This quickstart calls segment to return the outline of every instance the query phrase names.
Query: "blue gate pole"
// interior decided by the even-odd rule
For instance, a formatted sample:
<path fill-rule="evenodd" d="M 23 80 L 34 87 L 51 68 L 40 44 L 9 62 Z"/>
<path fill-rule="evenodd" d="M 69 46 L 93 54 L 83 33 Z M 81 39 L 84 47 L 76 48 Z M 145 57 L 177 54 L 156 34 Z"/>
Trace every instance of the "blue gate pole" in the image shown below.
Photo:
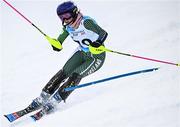
<path fill-rule="evenodd" d="M 115 79 L 129 76 L 143 73 L 151 72 L 160 69 L 158 68 L 150 68 L 152 69 L 148 69 L 137 71 L 132 72 L 119 75 L 114 76 L 107 78 L 106 78 L 99 80 L 87 83 L 81 84 L 77 86 L 70 87 L 63 89 L 66 91 L 70 91 L 80 88 L 85 87 L 99 83 L 105 82 L 110 80 L 114 80 Z"/>

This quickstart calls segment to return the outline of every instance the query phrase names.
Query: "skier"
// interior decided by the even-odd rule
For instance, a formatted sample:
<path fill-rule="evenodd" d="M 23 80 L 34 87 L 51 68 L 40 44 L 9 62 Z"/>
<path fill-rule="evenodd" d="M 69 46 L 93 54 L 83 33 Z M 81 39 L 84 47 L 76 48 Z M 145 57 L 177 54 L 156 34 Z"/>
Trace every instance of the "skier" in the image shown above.
<path fill-rule="evenodd" d="M 61 102 L 63 100 L 64 102 L 67 98 L 72 92 L 73 91 L 67 91 L 69 92 L 64 91 L 65 88 L 78 85 L 82 78 L 83 78 L 93 73 L 101 68 L 104 62 L 105 58 L 105 52 L 98 50 L 98 49 L 103 46 L 108 34 L 107 33 L 107 32 L 100 27 L 95 21 L 95 20 L 87 16 L 85 16 L 79 11 L 77 7 L 73 2 L 69 1 L 68 1 L 61 4 L 57 7 L 57 14 L 61 21 L 62 21 L 63 31 L 55 41 L 62 45 L 65 39 L 69 36 L 73 39 L 73 41 L 78 43 L 80 45 L 72 56 L 65 64 L 62 69 L 55 74 L 45 86 L 42 90 L 42 91 L 39 97 L 35 98 L 29 106 L 29 110 L 36 110 L 40 108 L 43 108 L 44 114 L 48 114 L 55 110 L 57 106 L 57 104 Z M 59 48 L 52 45 L 53 50 L 59 52 L 63 48 Z M 61 86 L 59 85 L 63 83 Z M 55 94 L 53 93 L 57 91 Z"/>

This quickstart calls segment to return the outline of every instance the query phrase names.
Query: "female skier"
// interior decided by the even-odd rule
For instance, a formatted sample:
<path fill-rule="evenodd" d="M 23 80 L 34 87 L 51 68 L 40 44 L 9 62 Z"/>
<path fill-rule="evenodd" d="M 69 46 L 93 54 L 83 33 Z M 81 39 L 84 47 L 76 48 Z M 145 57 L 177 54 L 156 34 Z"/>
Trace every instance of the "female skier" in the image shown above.
<path fill-rule="evenodd" d="M 79 46 L 75 52 L 72 56 L 65 64 L 62 69 L 55 74 L 45 86 L 42 90 L 40 96 L 33 100 L 33 102 L 29 105 L 29 109 L 33 109 L 34 110 L 38 109 L 42 107 L 45 113 L 47 114 L 55 110 L 57 104 L 61 102 L 62 100 L 65 101 L 72 91 L 67 91 L 69 92 L 64 91 L 65 88 L 73 86 L 78 85 L 82 78 L 83 78 L 93 73 L 101 68 L 104 62 L 105 58 L 105 52 L 97 49 L 103 46 L 107 36 L 108 35 L 106 31 L 101 28 L 95 21 L 95 20 L 87 16 L 85 16 L 79 11 L 77 7 L 73 2 L 69 1 L 68 1 L 61 4 L 57 7 L 57 14 L 60 19 L 62 22 L 63 27 L 63 31 L 59 36 L 56 41 L 56 39 L 53 40 L 60 44 L 60 48 L 53 45 L 52 46 L 54 51 L 61 51 L 63 42 L 64 42 L 67 37 L 70 36 L 73 40 L 75 42 L 79 44 Z M 64 83 L 61 85 L 59 84 Z M 55 94 L 53 93 L 56 92 Z"/>
<path fill-rule="evenodd" d="M 85 16 L 80 12 L 75 4 L 70 1 L 68 1 L 61 4 L 57 7 L 57 14 L 62 22 L 63 27 L 63 31 L 57 39 L 51 39 L 47 38 L 52 46 L 53 50 L 58 51 L 62 51 L 62 44 L 69 35 L 73 40 L 79 44 L 79 46 L 75 52 L 69 60 L 65 64 L 62 69 L 57 72 L 44 87 L 39 97 L 35 98 L 30 105 L 26 108 L 17 112 L 12 113 L 4 116 L 11 122 L 33 111 L 37 110 L 41 108 L 42 110 L 31 116 L 35 120 L 40 119 L 44 114 L 48 114 L 52 112 L 56 109 L 58 103 L 59 103 L 63 100 L 64 102 L 73 91 L 64 91 L 65 88 L 78 85 L 81 79 L 93 73 L 101 68 L 104 62 L 105 58 L 105 53 L 102 49 L 104 48 L 104 42 L 108 36 L 107 32 L 100 27 L 95 21 L 95 20 L 87 16 Z"/>

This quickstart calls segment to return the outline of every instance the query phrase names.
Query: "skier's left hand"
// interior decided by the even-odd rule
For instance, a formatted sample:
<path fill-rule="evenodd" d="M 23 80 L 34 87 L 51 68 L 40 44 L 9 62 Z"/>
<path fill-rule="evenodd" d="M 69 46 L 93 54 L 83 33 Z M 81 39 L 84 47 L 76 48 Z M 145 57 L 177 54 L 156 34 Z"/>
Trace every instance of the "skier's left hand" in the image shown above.
<path fill-rule="evenodd" d="M 104 52 L 105 51 L 105 47 L 98 42 L 94 42 L 89 45 L 89 49 L 92 54 L 100 54 Z"/>

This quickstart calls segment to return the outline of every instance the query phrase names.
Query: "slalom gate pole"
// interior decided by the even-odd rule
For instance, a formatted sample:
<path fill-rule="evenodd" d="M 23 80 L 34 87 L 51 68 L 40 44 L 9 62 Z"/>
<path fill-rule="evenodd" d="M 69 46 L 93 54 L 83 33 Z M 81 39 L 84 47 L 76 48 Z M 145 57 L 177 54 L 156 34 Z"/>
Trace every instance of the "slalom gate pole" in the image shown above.
<path fill-rule="evenodd" d="M 8 2 L 6 0 L 2 0 L 11 8 L 22 17 L 35 28 L 43 35 L 44 35 L 44 36 L 50 44 L 59 49 L 62 49 L 62 45 L 58 42 L 60 41 L 57 41 L 50 37 L 46 34 L 39 28 L 34 24 L 26 17 L 21 13 L 14 7 Z"/>
<path fill-rule="evenodd" d="M 6 0 L 2 0 L 10 7 L 17 13 L 22 17 L 29 23 L 34 27 L 42 34 L 45 36 L 48 36 L 43 32 L 41 31 L 43 30 L 41 30 L 35 25 L 26 17 L 21 13 L 14 7 L 8 2 Z"/>
<path fill-rule="evenodd" d="M 148 69 L 137 71 L 132 72 L 119 75 L 114 76 L 107 78 L 95 81 L 83 84 L 81 84 L 77 86 L 70 87 L 63 89 L 66 91 L 71 91 L 79 88 L 86 87 L 92 85 L 93 85 L 104 82 L 112 80 L 119 78 L 130 76 L 143 73 L 151 72 L 160 69 L 158 68 L 150 68 L 152 69 Z"/>
<path fill-rule="evenodd" d="M 119 52 L 108 49 L 104 48 L 104 51 L 118 54 L 132 57 L 146 60 L 157 62 L 167 64 L 178 66 L 180 66 L 180 63 L 174 63 L 160 60 L 150 58 L 139 56 L 126 53 Z"/>

